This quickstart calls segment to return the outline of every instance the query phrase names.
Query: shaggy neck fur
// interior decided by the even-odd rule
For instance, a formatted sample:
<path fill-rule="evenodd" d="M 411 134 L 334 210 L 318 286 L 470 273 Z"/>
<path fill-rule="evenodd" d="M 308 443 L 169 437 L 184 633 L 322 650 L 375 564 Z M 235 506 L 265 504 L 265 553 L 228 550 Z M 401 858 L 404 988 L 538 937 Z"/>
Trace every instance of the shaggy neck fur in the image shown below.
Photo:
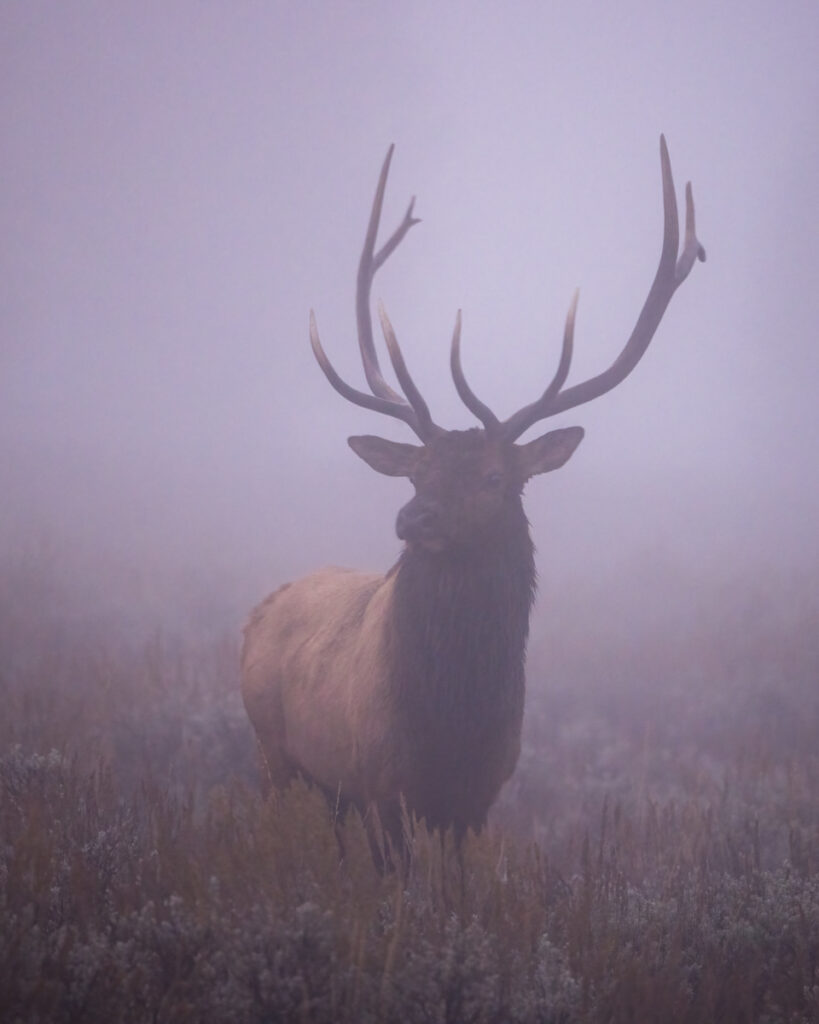
<path fill-rule="evenodd" d="M 530 611 L 535 591 L 534 550 L 519 497 L 510 501 L 507 513 L 480 545 L 438 554 L 411 547 L 405 550 L 396 567 L 394 622 L 396 700 L 407 731 L 405 753 L 410 781 L 405 794 L 411 809 L 433 826 L 454 822 L 457 833 L 482 826 L 500 783 L 510 774 L 517 759 L 524 702 L 524 661 Z"/>

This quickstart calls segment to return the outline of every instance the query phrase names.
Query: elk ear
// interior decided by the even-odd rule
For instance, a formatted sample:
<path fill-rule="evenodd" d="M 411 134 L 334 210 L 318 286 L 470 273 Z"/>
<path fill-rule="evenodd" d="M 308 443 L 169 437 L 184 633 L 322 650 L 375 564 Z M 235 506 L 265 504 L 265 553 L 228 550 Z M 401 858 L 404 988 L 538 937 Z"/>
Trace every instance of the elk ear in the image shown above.
<path fill-rule="evenodd" d="M 515 446 L 520 470 L 524 480 L 528 480 L 532 476 L 548 472 L 559 468 L 569 459 L 585 434 L 582 427 L 571 427 L 552 431 L 526 444 Z"/>
<path fill-rule="evenodd" d="M 395 442 L 370 435 L 352 436 L 348 438 L 348 443 L 352 450 L 373 469 L 380 473 L 391 476 L 410 476 L 414 471 L 418 456 L 423 449 L 419 446 Z"/>

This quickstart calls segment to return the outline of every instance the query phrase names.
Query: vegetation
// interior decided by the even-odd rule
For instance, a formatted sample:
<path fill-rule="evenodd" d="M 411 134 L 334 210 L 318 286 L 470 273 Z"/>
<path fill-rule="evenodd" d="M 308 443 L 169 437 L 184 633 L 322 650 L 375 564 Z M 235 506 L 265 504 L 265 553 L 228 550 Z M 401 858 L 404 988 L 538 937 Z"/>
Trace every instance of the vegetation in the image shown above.
<path fill-rule="evenodd" d="M 325 801 L 300 784 L 266 803 L 257 792 L 254 743 L 237 692 L 237 639 L 233 632 L 141 639 L 66 618 L 58 591 L 23 565 L 6 566 L 0 598 L 0 994 L 4 1021 L 400 1022 L 817 1022 L 819 1014 L 819 619 L 808 592 L 737 602 L 685 629 L 592 644 L 572 641 L 571 624 L 559 623 L 532 650 L 524 755 L 519 771 L 495 810 L 491 827 L 462 851 L 417 826 L 410 872 L 383 876 L 375 872 L 359 817 L 336 821 Z"/>

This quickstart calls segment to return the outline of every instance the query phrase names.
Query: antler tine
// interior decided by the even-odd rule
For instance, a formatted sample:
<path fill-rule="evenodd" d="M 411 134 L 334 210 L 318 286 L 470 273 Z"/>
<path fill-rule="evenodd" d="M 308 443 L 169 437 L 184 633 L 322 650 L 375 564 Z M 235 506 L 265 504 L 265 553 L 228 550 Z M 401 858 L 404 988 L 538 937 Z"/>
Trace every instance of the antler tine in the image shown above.
<path fill-rule="evenodd" d="M 569 308 L 564 328 L 564 334 L 560 360 L 555 374 L 544 395 L 550 398 L 559 393 L 569 374 L 573 352 L 573 346 L 574 328 L 579 297 L 579 288 L 576 289 Z"/>
<path fill-rule="evenodd" d="M 391 338 L 385 333 L 392 361 L 401 384 L 406 390 L 409 401 L 389 386 L 382 376 L 374 343 L 370 305 L 371 285 L 376 272 L 395 250 L 411 227 L 420 221 L 413 216 L 414 196 L 400 224 L 376 254 L 375 248 L 389 169 L 394 149 L 394 143 L 389 148 L 382 166 L 372 206 L 357 276 L 356 306 L 359 346 L 365 375 L 373 395 L 362 392 L 346 383 L 332 366 L 321 345 L 313 311 L 310 315 L 310 336 L 313 352 L 323 372 L 334 389 L 354 404 L 390 415 L 407 423 L 423 442 L 439 429 L 432 421 L 428 408 L 408 372 L 391 328 Z"/>
<path fill-rule="evenodd" d="M 504 436 L 513 441 L 537 421 L 560 413 L 596 398 L 618 385 L 631 373 L 646 351 L 676 289 L 686 278 L 696 260 L 705 261 L 705 251 L 696 237 L 693 198 L 690 182 L 686 189 L 686 225 L 683 249 L 678 259 L 679 241 L 679 221 L 671 167 L 665 137 L 661 134 L 660 145 L 664 215 L 664 237 L 658 267 L 649 292 L 630 337 L 613 363 L 603 373 L 562 391 L 571 355 L 574 313 L 576 302 L 572 305 L 564 334 L 564 348 L 557 374 L 540 400 L 518 411 L 501 425 Z"/>
<path fill-rule="evenodd" d="M 488 432 L 497 431 L 500 426 L 500 422 L 490 408 L 483 403 L 473 392 L 465 379 L 460 358 L 461 310 L 458 310 L 452 339 L 450 361 L 452 377 L 459 396 L 469 410 L 481 421 Z"/>
<path fill-rule="evenodd" d="M 422 441 L 428 436 L 424 427 L 421 426 L 414 410 L 406 401 L 397 402 L 385 397 L 368 394 L 352 387 L 343 380 L 332 365 L 322 347 L 317 328 L 314 312 L 310 310 L 310 336 L 311 346 L 316 359 L 332 387 L 346 399 L 356 405 L 392 416 L 406 422 Z"/>
<path fill-rule="evenodd" d="M 418 436 L 429 437 L 436 430 L 427 405 L 408 370 L 394 331 L 383 304 L 379 301 L 378 308 L 382 329 L 390 358 L 398 380 L 417 418 L 417 421 L 423 433 Z"/>
<path fill-rule="evenodd" d="M 685 280 L 693 266 L 694 262 L 698 260 L 702 262 L 706 262 L 706 251 L 696 238 L 695 215 L 691 182 L 686 182 L 686 219 L 684 247 L 675 269 L 675 280 L 677 286 Z"/>
<path fill-rule="evenodd" d="M 550 415 L 550 405 L 560 391 L 569 373 L 573 351 L 573 340 L 576 312 L 579 299 L 579 289 L 576 289 L 566 319 L 560 360 L 553 378 L 539 399 L 519 410 L 501 425 L 502 433 L 511 439 L 515 439 L 536 422 Z"/>
<path fill-rule="evenodd" d="M 402 221 L 379 251 L 375 254 L 375 247 L 391 161 L 395 146 L 391 144 L 382 165 L 357 273 L 356 311 L 359 345 L 366 378 L 373 394 L 393 401 L 404 402 L 404 398 L 396 392 L 383 378 L 375 348 L 370 305 L 372 283 L 376 273 L 397 247 L 413 225 L 419 223 L 420 219 L 413 216 L 415 197 L 412 198 Z"/>

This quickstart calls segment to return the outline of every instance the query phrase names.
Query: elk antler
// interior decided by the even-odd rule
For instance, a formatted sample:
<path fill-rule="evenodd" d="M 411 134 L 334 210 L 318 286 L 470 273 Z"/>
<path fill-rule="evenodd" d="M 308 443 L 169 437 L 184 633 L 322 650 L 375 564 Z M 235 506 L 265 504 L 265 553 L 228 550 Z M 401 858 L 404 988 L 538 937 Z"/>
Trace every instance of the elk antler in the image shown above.
<path fill-rule="evenodd" d="M 310 315 L 310 340 L 315 357 L 330 383 L 342 396 L 355 404 L 401 419 L 409 425 L 421 440 L 426 441 L 440 429 L 433 422 L 427 406 L 409 374 L 396 338 L 383 306 L 379 306 L 380 318 L 391 362 L 407 399 L 396 392 L 383 378 L 374 343 L 370 305 L 371 286 L 375 275 L 419 218 L 413 216 L 415 197 L 411 200 L 401 223 L 376 254 L 375 247 L 389 170 L 395 144 L 389 147 L 382 167 L 374 199 L 357 275 L 356 308 L 359 347 L 365 374 L 372 395 L 351 387 L 337 373 L 322 348 L 313 311 Z"/>
<path fill-rule="evenodd" d="M 683 249 L 679 256 L 679 222 L 671 168 L 665 137 L 661 134 L 660 143 L 664 213 L 664 238 L 658 267 L 655 277 L 631 335 L 620 353 L 608 369 L 592 378 L 562 390 L 569 371 L 572 356 L 574 325 L 578 294 L 574 297 L 567 317 L 559 366 L 551 382 L 538 400 L 520 409 L 501 424 L 495 416 L 472 392 L 466 383 L 460 364 L 459 343 L 460 317 L 453 338 L 451 360 L 453 376 L 458 393 L 467 406 L 484 424 L 487 430 L 499 432 L 506 440 L 513 441 L 536 422 L 587 402 L 614 388 L 628 376 L 645 353 L 675 291 L 688 275 L 696 259 L 705 262 L 706 252 L 696 237 L 693 199 L 690 181 L 686 186 L 686 222 Z"/>

